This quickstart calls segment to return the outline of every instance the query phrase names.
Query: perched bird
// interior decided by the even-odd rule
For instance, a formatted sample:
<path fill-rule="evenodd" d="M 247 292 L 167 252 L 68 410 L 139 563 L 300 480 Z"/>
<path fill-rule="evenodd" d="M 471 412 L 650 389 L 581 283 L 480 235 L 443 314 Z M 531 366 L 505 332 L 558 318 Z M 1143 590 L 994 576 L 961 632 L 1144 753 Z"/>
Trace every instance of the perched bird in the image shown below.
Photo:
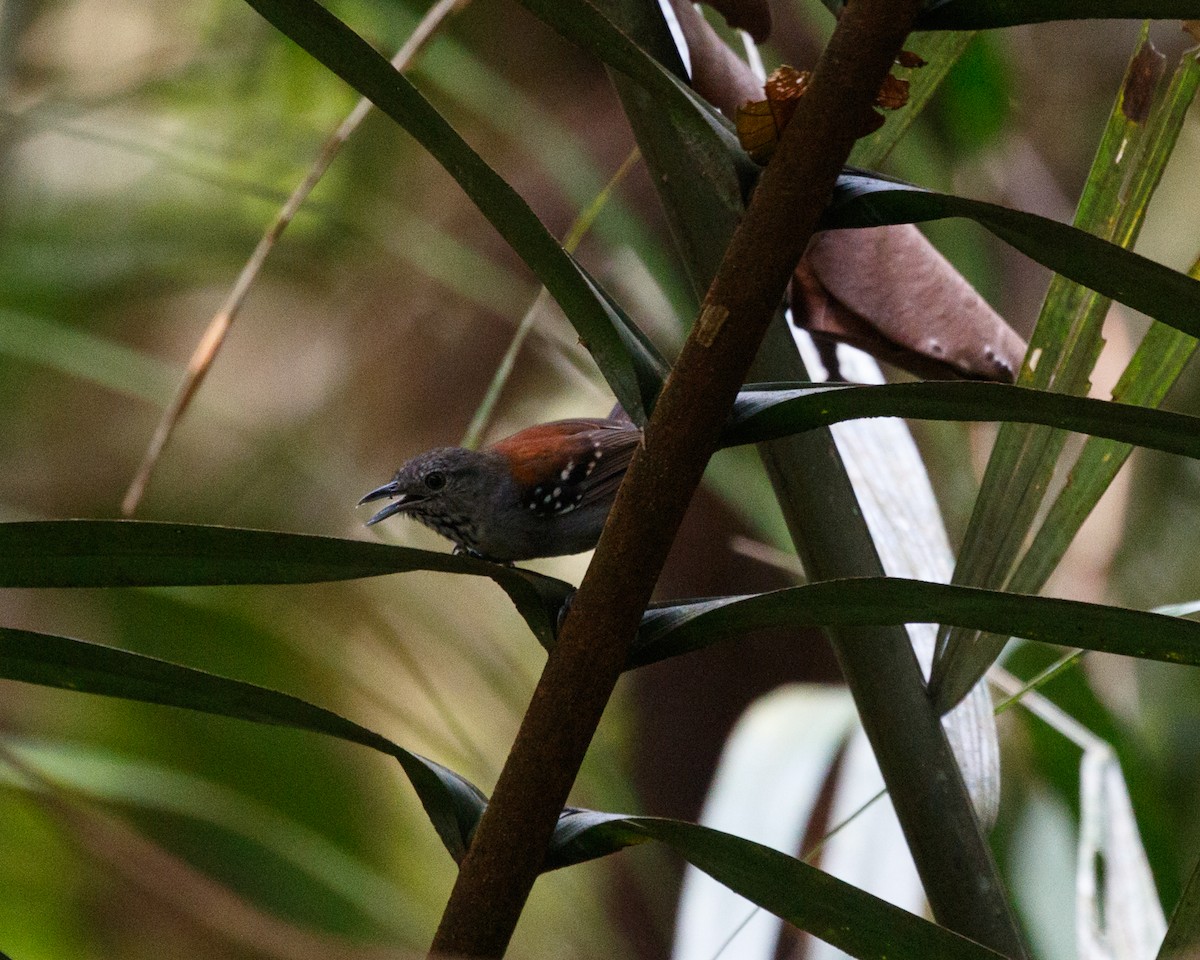
<path fill-rule="evenodd" d="M 419 455 L 401 466 L 392 481 L 366 494 L 358 505 L 387 498 L 392 500 L 366 522 L 369 526 L 396 514 L 408 515 L 456 543 L 457 552 L 501 562 L 579 553 L 593 547 L 597 542 L 625 471 L 641 438 L 641 430 L 624 418 L 560 420 L 530 427 L 477 452 L 458 447 L 438 448 Z"/>

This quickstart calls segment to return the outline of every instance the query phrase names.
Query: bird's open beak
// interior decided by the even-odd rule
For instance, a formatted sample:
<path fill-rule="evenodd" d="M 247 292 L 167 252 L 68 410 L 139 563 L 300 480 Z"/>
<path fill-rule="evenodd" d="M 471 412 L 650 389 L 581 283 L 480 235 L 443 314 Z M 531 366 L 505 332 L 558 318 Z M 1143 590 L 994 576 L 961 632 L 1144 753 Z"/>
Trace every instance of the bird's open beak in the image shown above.
<path fill-rule="evenodd" d="M 373 525 L 410 507 L 424 498 L 418 495 L 408 494 L 400 494 L 396 480 L 368 492 L 359 502 L 358 506 L 385 498 L 396 498 L 366 521 L 367 526 Z"/>

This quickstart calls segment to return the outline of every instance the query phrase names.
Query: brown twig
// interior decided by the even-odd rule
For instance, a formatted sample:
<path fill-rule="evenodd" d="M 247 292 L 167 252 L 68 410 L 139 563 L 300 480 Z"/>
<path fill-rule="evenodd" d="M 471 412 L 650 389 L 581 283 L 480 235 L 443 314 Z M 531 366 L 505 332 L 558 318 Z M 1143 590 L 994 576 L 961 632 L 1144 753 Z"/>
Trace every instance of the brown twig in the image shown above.
<path fill-rule="evenodd" d="M 592 563 L 572 605 L 460 873 L 433 944 L 433 951 L 476 957 L 502 957 L 544 858 L 544 853 L 577 771 L 628 656 L 628 649 L 681 520 L 741 384 L 801 254 L 817 224 L 863 120 L 916 15 L 920 0 L 857 0 L 847 8 L 815 70 L 811 84 L 762 179 L 705 300 L 704 306 L 647 424 L 644 443 L 633 460 Z"/>
<path fill-rule="evenodd" d="M 211 320 L 190 359 L 180 388 L 160 420 L 142 461 L 122 501 L 122 515 L 132 516 L 143 497 L 151 476 L 175 428 L 202 383 L 226 338 L 230 328 L 255 282 L 268 256 L 284 231 L 326 172 L 346 142 L 372 109 L 371 101 L 363 97 L 339 126 L 326 140 L 303 181 L 296 187 L 256 246 L 221 307 Z M 438 0 L 422 19 L 391 62 L 397 70 L 405 70 L 423 49 L 446 18 L 467 4 L 470 0 Z"/>

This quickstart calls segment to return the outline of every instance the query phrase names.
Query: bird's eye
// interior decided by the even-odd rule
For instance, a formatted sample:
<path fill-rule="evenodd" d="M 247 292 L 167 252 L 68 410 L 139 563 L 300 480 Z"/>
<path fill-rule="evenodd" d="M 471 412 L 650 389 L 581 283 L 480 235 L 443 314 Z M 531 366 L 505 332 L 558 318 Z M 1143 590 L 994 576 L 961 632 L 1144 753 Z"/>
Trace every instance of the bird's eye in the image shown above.
<path fill-rule="evenodd" d="M 446 475 L 438 471 L 434 471 L 427 474 L 424 479 L 424 483 L 428 490 L 435 492 L 442 490 L 446 484 Z"/>

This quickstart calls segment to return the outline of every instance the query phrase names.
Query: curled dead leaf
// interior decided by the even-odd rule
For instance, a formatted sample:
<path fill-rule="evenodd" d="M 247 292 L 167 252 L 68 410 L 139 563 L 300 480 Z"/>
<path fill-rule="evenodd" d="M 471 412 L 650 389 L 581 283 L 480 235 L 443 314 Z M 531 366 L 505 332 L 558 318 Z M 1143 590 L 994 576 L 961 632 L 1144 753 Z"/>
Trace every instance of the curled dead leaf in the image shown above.
<path fill-rule="evenodd" d="M 765 100 L 757 100 L 745 103 L 738 107 L 735 120 L 739 142 L 755 162 L 765 164 L 769 159 L 783 131 L 793 116 L 799 99 L 807 89 L 810 73 L 786 65 L 778 68 L 768 77 L 765 86 Z M 889 74 L 885 79 L 875 101 L 875 106 L 894 111 L 908 103 L 909 82 Z M 860 120 L 857 136 L 862 137 L 874 132 L 884 123 L 884 117 L 875 110 L 869 110 Z"/>
<path fill-rule="evenodd" d="M 890 363 L 928 379 L 964 378 L 1014 382 L 1027 345 L 914 226 L 902 225 L 818 233 L 797 269 L 791 290 L 794 320 L 819 339 L 848 343 Z"/>
<path fill-rule="evenodd" d="M 1024 355 L 1024 343 L 913 226 L 898 226 L 818 234 L 797 268 L 792 289 L 793 311 L 798 322 L 826 342 L 849 342 L 896 366 L 936 379 L 959 377 L 1012 381 Z M 694 89 L 728 116 L 739 120 L 740 138 L 743 111 L 778 135 L 777 119 L 762 85 L 756 80 L 746 63 L 728 47 L 688 0 L 672 0 L 690 54 Z M 803 91 L 802 71 L 780 77 L 774 92 L 777 99 L 789 99 Z M 920 65 L 901 54 L 900 65 L 909 69 Z M 883 123 L 883 117 L 871 110 L 873 121 Z"/>
<path fill-rule="evenodd" d="M 672 0 L 672 6 L 690 55 L 693 88 L 732 120 L 736 118 L 739 107 L 747 102 L 764 100 L 763 84 L 757 80 L 748 66 L 720 37 L 689 0 Z"/>

